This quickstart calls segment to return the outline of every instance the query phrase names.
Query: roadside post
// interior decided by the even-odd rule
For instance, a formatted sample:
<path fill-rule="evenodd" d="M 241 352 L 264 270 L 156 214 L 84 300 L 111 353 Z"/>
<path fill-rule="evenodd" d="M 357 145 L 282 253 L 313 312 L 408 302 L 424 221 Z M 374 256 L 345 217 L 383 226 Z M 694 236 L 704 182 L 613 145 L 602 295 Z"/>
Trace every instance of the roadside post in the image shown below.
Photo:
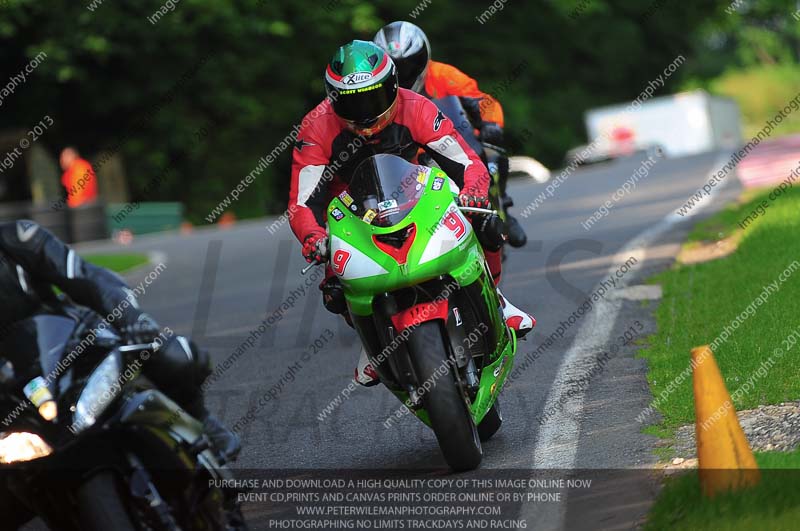
<path fill-rule="evenodd" d="M 691 350 L 696 420 L 696 437 L 699 465 L 699 477 L 702 491 L 705 496 L 712 497 L 718 493 L 733 490 L 738 490 L 758 484 L 761 476 L 752 451 L 740 425 L 730 396 L 712 352 L 708 344 Z"/>

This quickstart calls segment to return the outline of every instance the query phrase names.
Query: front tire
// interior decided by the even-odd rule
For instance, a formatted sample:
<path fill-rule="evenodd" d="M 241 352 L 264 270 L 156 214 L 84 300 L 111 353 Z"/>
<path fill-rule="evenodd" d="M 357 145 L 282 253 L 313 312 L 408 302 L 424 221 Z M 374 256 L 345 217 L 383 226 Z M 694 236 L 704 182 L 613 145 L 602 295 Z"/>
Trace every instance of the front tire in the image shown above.
<path fill-rule="evenodd" d="M 448 465 L 455 471 L 463 471 L 475 469 L 480 465 L 482 458 L 482 448 L 478 432 L 456 380 L 445 349 L 440 326 L 436 320 L 421 323 L 408 339 L 408 346 L 413 366 L 417 375 L 423 404 L 430 418 L 432 428 L 437 438 L 441 450 Z"/>
<path fill-rule="evenodd" d="M 89 531 L 133 531 L 137 529 L 132 522 L 120 495 L 114 474 L 110 471 L 104 471 L 93 476 L 81 486 L 78 492 L 78 498 L 81 529 Z"/>
<path fill-rule="evenodd" d="M 499 399 L 496 399 L 495 402 L 477 427 L 481 442 L 489 440 L 501 427 L 503 420 L 499 404 Z"/>

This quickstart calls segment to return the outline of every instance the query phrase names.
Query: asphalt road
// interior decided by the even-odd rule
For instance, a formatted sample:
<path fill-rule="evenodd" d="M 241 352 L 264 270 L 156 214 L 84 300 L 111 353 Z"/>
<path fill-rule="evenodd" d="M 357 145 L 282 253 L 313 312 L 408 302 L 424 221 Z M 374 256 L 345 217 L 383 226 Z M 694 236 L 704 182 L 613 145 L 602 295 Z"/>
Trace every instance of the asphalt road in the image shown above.
<path fill-rule="evenodd" d="M 138 238 L 131 249 L 158 252 L 168 266 L 143 297 L 141 305 L 178 333 L 190 334 L 211 351 L 218 369 L 260 323 L 282 305 L 288 310 L 208 388 L 208 404 L 227 424 L 234 425 L 272 388 L 275 398 L 254 412 L 255 419 L 242 430 L 245 447 L 237 466 L 246 469 L 301 468 L 370 469 L 397 468 L 442 469 L 444 465 L 432 432 L 409 415 L 387 430 L 382 424 L 400 405 L 384 387 L 359 388 L 321 423 L 317 416 L 349 383 L 359 352 L 358 338 L 340 319 L 323 310 L 317 285 L 299 273 L 304 261 L 287 225 L 272 235 L 265 228 L 272 220 L 241 223 L 227 230 L 201 229 L 189 235 L 168 234 Z M 641 166 L 634 158 L 581 169 L 570 176 L 526 218 L 519 217 L 531 240 L 525 248 L 511 251 L 505 263 L 502 288 L 509 299 L 538 318 L 537 331 L 519 345 L 518 360 L 534 350 L 573 313 L 618 262 L 616 255 L 629 240 L 651 227 L 683 203 L 704 182 L 716 159 L 714 153 L 690 158 L 660 161 L 588 231 L 581 225 Z M 635 417 L 650 401 L 643 360 L 635 359 L 632 345 L 618 346 L 603 369 L 585 385 L 574 468 L 598 469 L 597 478 L 609 477 L 608 469 L 645 469 L 653 463 L 654 438 L 643 435 Z M 502 399 L 505 422 L 499 433 L 484 446 L 483 469 L 530 469 L 535 463 L 534 452 L 541 430 L 540 418 L 561 361 L 587 318 L 577 320 L 504 391 Z M 519 516 L 531 517 L 528 528 L 553 526 L 579 528 L 598 522 L 600 527 L 629 528 L 645 514 L 654 489 L 652 476 L 640 473 L 592 491 L 590 496 L 573 495 L 557 509 L 560 515 L 539 518 L 524 509 Z M 629 286 L 671 262 L 685 227 L 679 224 L 660 236 L 643 262 L 627 274 Z M 650 309 L 638 302 L 623 302 L 611 339 L 631 328 L 640 339 L 654 330 Z M 510 188 L 518 213 L 548 186 L 515 179 Z M 81 252 L 115 249 L 116 245 L 80 246 Z M 544 421 L 558 427 L 563 412 L 557 411 Z M 583 346 L 601 353 L 612 349 L 608 343 Z M 328 335 L 333 335 L 318 353 L 312 343 Z M 247 509 L 257 523 L 262 507 L 254 506 Z M 714 203 L 720 203 L 739 186 L 734 184 Z M 547 461 L 536 464 L 549 469 Z"/>

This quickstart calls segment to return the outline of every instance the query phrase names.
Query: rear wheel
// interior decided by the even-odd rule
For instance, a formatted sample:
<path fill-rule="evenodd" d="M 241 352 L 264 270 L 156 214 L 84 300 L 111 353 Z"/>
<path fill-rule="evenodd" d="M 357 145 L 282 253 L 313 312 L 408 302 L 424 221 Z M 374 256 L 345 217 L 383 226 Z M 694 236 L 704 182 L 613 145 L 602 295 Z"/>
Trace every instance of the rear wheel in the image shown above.
<path fill-rule="evenodd" d="M 458 385 L 446 352 L 439 323 L 435 321 L 429 321 L 418 326 L 409 337 L 408 345 L 413 365 L 419 381 L 420 392 L 423 404 L 430 417 L 432 427 L 446 461 L 451 468 L 456 471 L 472 470 L 478 467 L 482 459 L 482 449 L 478 432 Z"/>
<path fill-rule="evenodd" d="M 486 414 L 483 419 L 477 427 L 481 442 L 482 441 L 487 441 L 499 430 L 502 424 L 503 420 L 499 405 L 499 401 L 497 398 L 494 404 Z"/>
<path fill-rule="evenodd" d="M 81 486 L 78 492 L 79 511 L 82 530 L 95 531 L 136 531 L 120 495 L 114 474 L 110 471 L 104 471 L 93 476 Z"/>

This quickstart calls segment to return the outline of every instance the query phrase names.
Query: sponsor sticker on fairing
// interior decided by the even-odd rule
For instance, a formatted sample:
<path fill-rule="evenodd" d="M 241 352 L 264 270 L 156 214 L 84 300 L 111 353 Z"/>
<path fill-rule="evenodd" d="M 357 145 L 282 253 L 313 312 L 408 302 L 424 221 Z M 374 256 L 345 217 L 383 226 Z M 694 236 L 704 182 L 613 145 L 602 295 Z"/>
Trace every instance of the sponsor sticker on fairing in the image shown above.
<path fill-rule="evenodd" d="M 344 218 L 344 213 L 337 207 L 336 207 L 331 210 L 331 214 L 337 222 L 338 221 L 342 221 L 340 220 Z"/>
<path fill-rule="evenodd" d="M 363 218 L 363 221 L 369 224 L 373 221 L 377 214 L 376 210 L 370 209 L 364 214 Z"/>
<path fill-rule="evenodd" d="M 493 372 L 493 376 L 496 377 L 500 374 L 503 369 L 503 364 L 500 364 L 495 368 Z"/>
<path fill-rule="evenodd" d="M 352 197 L 347 191 L 344 191 L 338 195 L 339 199 L 346 205 L 344 206 L 351 207 L 352 204 L 353 206 L 354 201 Z"/>
<path fill-rule="evenodd" d="M 53 400 L 53 396 L 50 391 L 44 378 L 40 376 L 38 376 L 24 386 L 23 390 L 26 396 L 34 406 L 38 408 L 47 401 Z"/>
<path fill-rule="evenodd" d="M 433 191 L 437 191 L 442 189 L 444 184 L 444 179 L 441 177 L 436 177 L 433 182 L 432 187 Z"/>
<path fill-rule="evenodd" d="M 399 212 L 398 204 L 396 199 L 388 199 L 378 204 L 378 210 L 380 219 L 396 213 Z"/>

